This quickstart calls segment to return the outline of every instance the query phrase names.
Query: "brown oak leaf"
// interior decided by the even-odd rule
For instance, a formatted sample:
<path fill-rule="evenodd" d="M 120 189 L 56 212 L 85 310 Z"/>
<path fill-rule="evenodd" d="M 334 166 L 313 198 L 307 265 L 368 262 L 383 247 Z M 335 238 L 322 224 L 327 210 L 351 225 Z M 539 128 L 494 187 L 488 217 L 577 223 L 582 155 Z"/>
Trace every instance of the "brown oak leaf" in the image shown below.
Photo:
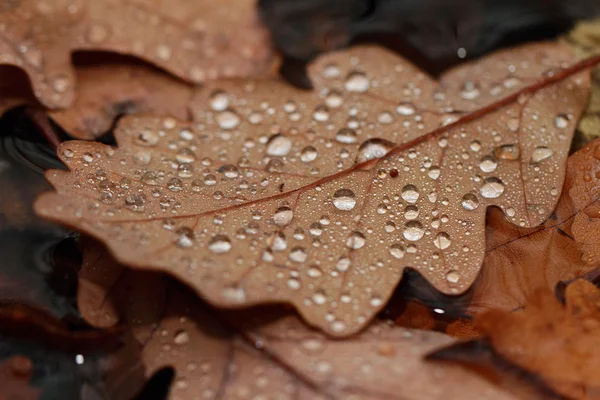
<path fill-rule="evenodd" d="M 585 70 L 599 60 L 588 60 L 568 67 L 571 51 L 557 44 L 538 44 L 500 52 L 447 73 L 437 83 L 399 57 L 377 47 L 359 47 L 320 58 L 309 67 L 316 90 L 306 93 L 274 81 L 252 82 L 220 82 L 196 101 L 194 123 L 154 117 L 123 119 L 115 134 L 119 148 L 84 142 L 67 142 L 60 147 L 59 155 L 72 172 L 52 171 L 46 175 L 57 191 L 40 196 L 35 209 L 42 216 L 74 227 L 103 240 L 120 262 L 133 266 L 167 271 L 187 283 L 216 306 L 238 307 L 267 302 L 291 302 L 308 322 L 336 336 L 348 335 L 364 327 L 386 302 L 407 266 L 416 269 L 443 293 L 456 294 L 465 291 L 476 278 L 483 259 L 486 208 L 493 205 L 503 209 L 510 221 L 526 228 L 543 223 L 556 207 L 564 177 L 564 162 L 577 119 L 586 103 L 590 75 Z"/>
<path fill-rule="evenodd" d="M 475 318 L 475 323 L 486 339 L 485 346 L 489 346 L 498 358 L 503 359 L 539 378 L 542 383 L 556 393 L 569 399 L 600 399 L 600 380 L 597 372 L 600 367 L 600 292 L 592 283 L 579 278 L 566 287 L 564 306 L 548 289 L 542 289 L 530 297 L 524 310 L 511 313 L 503 311 L 491 310 Z M 431 358 L 435 359 L 456 360 L 460 362 L 476 362 L 483 352 L 460 353 L 469 346 L 463 343 L 436 352 Z M 508 372 L 501 370 L 497 372 L 501 375 Z"/>
<path fill-rule="evenodd" d="M 3 3 L 0 9 L 0 59 L 2 64 L 14 65 L 26 71 L 32 84 L 37 98 L 48 108 L 65 108 L 74 101 L 75 77 L 71 62 L 71 52 L 86 50 L 115 52 L 140 57 L 190 82 L 202 82 L 219 77 L 242 76 L 255 76 L 267 70 L 273 61 L 273 55 L 267 31 L 259 21 L 254 0 L 226 0 L 215 2 L 207 0 L 158 2 L 151 0 L 44 0 L 22 0 Z"/>
<path fill-rule="evenodd" d="M 208 398 L 242 399 L 266 396 L 279 399 L 377 399 L 428 400 L 452 398 L 471 399 L 508 399 L 513 398 L 475 376 L 455 367 L 423 362 L 420 357 L 432 349 L 452 343 L 452 339 L 439 333 L 405 329 L 378 322 L 362 333 L 345 341 L 331 340 L 318 331 L 308 327 L 297 317 L 286 311 L 261 308 L 247 312 L 238 311 L 218 314 L 180 284 L 161 275 L 126 269 L 117 264 L 103 248 L 94 243 L 84 244 L 84 262 L 80 277 L 79 306 L 83 315 L 92 323 L 105 327 L 120 322 L 131 328 L 140 345 L 147 376 L 165 367 L 174 367 L 175 377 L 169 398 L 186 400 L 202 395 Z M 127 375 L 122 375 L 123 388 L 128 383 Z"/>

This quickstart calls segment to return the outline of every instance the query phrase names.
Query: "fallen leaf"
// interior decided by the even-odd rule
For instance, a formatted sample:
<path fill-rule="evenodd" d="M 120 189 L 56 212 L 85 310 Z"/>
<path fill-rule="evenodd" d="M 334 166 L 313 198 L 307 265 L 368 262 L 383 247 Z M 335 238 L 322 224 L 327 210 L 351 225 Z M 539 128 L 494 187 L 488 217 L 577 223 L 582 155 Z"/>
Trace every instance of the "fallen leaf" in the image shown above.
<path fill-rule="evenodd" d="M 297 317 L 281 310 L 263 309 L 218 315 L 184 286 L 161 275 L 127 269 L 120 266 L 97 243 L 87 243 L 84 247 L 84 264 L 82 268 L 79 304 L 82 314 L 95 324 L 101 315 L 107 315 L 101 326 L 118 321 L 131 328 L 141 347 L 147 376 L 166 367 L 174 367 L 176 375 L 171 390 L 171 398 L 191 399 L 200 394 L 209 398 L 239 399 L 266 396 L 279 399 L 443 399 L 450 398 L 473 399 L 507 399 L 511 397 L 458 368 L 425 363 L 421 360 L 422 355 L 434 348 L 452 343 L 451 338 L 438 333 L 405 329 L 378 322 L 356 337 L 343 341 L 329 339 L 321 333 L 308 327 Z"/>
<path fill-rule="evenodd" d="M 523 311 L 512 313 L 493 310 L 483 314 L 475 319 L 475 324 L 479 328 L 493 350 L 502 358 L 530 373 L 540 377 L 545 384 L 557 393 L 570 399 L 593 399 L 600 398 L 600 381 L 597 372 L 600 367 L 600 335 L 600 291 L 591 283 L 582 279 L 574 281 L 567 286 L 565 296 L 566 305 L 561 304 L 552 292 L 546 289 L 541 290 L 531 297 Z M 441 350 L 441 356 L 451 358 L 452 348 Z"/>
<path fill-rule="evenodd" d="M 158 2 L 147 0 L 132 0 L 124 2 L 119 0 L 51 0 L 42 2 L 35 0 L 20 0 L 3 3 L 0 18 L 0 56 L 2 64 L 14 65 L 25 70 L 29 77 L 37 98 L 48 108 L 65 108 L 74 101 L 75 77 L 71 62 L 71 52 L 86 50 L 108 51 L 137 56 L 191 82 L 202 82 L 219 77 L 255 76 L 270 69 L 273 59 L 268 33 L 259 21 L 254 0 L 226 0 L 215 2 L 207 0 Z"/>
<path fill-rule="evenodd" d="M 597 61 L 590 60 L 562 70 L 555 68 L 568 62 L 571 54 L 558 44 L 540 44 L 502 52 L 447 73 L 438 84 L 400 58 L 380 48 L 360 47 L 320 58 L 309 68 L 316 88 L 311 94 L 271 81 L 251 83 L 221 82 L 196 101 L 194 124 L 169 118 L 123 118 L 115 134 L 118 149 L 96 143 L 68 142 L 59 147 L 59 155 L 72 172 L 52 171 L 46 175 L 57 191 L 40 196 L 35 207 L 40 216 L 75 227 L 104 241 L 120 262 L 136 267 L 167 271 L 187 283 L 216 306 L 239 307 L 268 302 L 291 302 L 309 323 L 337 336 L 348 335 L 364 327 L 386 303 L 406 266 L 420 271 L 437 289 L 450 294 L 464 292 L 476 278 L 483 256 L 486 207 L 500 206 L 514 223 L 527 227 L 542 224 L 552 212 L 560 194 L 565 170 L 564 162 L 575 123 L 586 102 L 589 77 L 584 70 Z"/>

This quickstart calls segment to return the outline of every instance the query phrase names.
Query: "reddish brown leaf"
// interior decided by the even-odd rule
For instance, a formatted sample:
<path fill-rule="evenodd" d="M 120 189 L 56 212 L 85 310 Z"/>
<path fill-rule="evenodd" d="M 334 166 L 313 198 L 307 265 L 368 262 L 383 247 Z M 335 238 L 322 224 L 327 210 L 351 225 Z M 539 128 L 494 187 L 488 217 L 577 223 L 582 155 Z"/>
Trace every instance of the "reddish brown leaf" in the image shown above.
<path fill-rule="evenodd" d="M 37 400 L 40 396 L 40 390 L 29 385 L 29 380 L 33 371 L 31 360 L 23 356 L 15 356 L 11 358 L 3 360 L 0 363 L 0 393 L 0 400 Z"/>
<path fill-rule="evenodd" d="M 376 323 L 364 333 L 345 341 L 330 340 L 319 332 L 306 326 L 296 317 L 287 312 L 261 308 L 251 312 L 235 312 L 219 316 L 185 288 L 159 275 L 127 270 L 120 266 L 96 244 L 85 246 L 79 302 L 82 314 L 95 324 L 100 314 L 112 314 L 100 324 L 107 326 L 107 322 L 120 320 L 132 329 L 141 346 L 148 375 L 166 366 L 175 367 L 176 375 L 171 391 L 171 398 L 192 399 L 199 394 L 210 397 L 231 399 L 266 396 L 281 399 L 441 399 L 450 398 L 473 399 L 511 399 L 507 395 L 460 369 L 421 362 L 420 356 L 431 349 L 452 342 L 450 338 L 437 333 L 404 329 L 383 323 Z M 87 292 L 91 287 L 95 288 L 91 297 Z M 127 375 L 121 378 L 125 385 Z"/>
<path fill-rule="evenodd" d="M 313 93 L 300 91 L 273 81 L 251 83 L 221 82 L 199 100 L 193 124 L 168 118 L 124 118 L 116 134 L 118 150 L 98 143 L 68 142 L 58 152 L 72 172 L 53 171 L 47 175 L 58 192 L 43 195 L 35 205 L 41 216 L 76 227 L 105 241 L 120 261 L 131 266 L 169 271 L 218 306 L 238 307 L 267 302 L 291 302 L 309 323 L 341 337 L 363 328 L 389 298 L 405 267 L 417 269 L 442 292 L 454 294 L 466 290 L 475 279 L 484 256 L 485 211 L 492 204 L 504 209 L 511 221 L 525 227 L 539 225 L 552 213 L 562 187 L 565 158 L 577 118 L 585 104 L 590 74 L 582 71 L 598 60 L 584 62 L 565 70 L 551 69 L 568 61 L 570 52 L 558 45 L 541 44 L 502 52 L 447 73 L 438 84 L 401 59 L 379 48 L 361 47 L 320 58 L 309 68 L 317 89 Z"/>
<path fill-rule="evenodd" d="M 149 0 L 76 0 L 18 0 L 4 4 L 0 18 L 0 58 L 2 63 L 17 66 L 25 70 L 29 76 L 38 99 L 48 108 L 62 108 L 70 105 L 74 99 L 75 77 L 70 58 L 72 52 L 84 50 L 102 50 L 138 56 L 191 82 L 199 82 L 225 76 L 255 76 L 269 69 L 273 56 L 266 30 L 259 22 L 254 0 L 224 0 L 217 2 L 207 0 L 158 2 Z"/>
<path fill-rule="evenodd" d="M 565 294 L 566 306 L 562 305 L 551 291 L 543 289 L 530 298 L 524 310 L 519 312 L 489 311 L 476 318 L 476 325 L 487 339 L 491 347 L 500 357 L 540 378 L 543 383 L 556 392 L 570 399 L 600 399 L 600 379 L 597 372 L 600 366 L 600 291 L 590 282 L 579 279 L 568 285 Z M 451 352 L 442 350 L 446 355 Z M 473 357 L 478 357 L 476 352 Z"/>

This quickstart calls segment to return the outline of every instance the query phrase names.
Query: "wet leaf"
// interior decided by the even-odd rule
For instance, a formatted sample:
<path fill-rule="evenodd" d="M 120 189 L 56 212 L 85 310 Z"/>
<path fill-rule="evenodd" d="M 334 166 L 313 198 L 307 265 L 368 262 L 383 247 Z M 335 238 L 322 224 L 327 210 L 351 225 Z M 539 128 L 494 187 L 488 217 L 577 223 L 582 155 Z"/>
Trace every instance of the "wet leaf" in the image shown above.
<path fill-rule="evenodd" d="M 524 227 L 541 225 L 551 213 L 559 197 L 565 170 L 564 163 L 576 121 L 586 102 L 589 79 L 585 70 L 594 60 L 562 70 L 572 55 L 559 45 L 541 44 L 505 51 L 447 73 L 438 84 L 401 59 L 379 48 L 363 47 L 319 58 L 310 68 L 316 91 L 303 92 L 276 82 L 220 82 L 195 101 L 195 125 L 169 118 L 124 118 L 116 133 L 118 149 L 96 143 L 69 142 L 61 146 L 58 153 L 72 172 L 53 171 L 46 176 L 58 191 L 41 196 L 35 208 L 44 217 L 67 224 L 102 239 L 119 260 L 127 265 L 167 271 L 187 283 L 217 306 L 238 307 L 267 302 L 291 302 L 308 322 L 336 336 L 348 335 L 362 328 L 384 306 L 406 266 L 418 270 L 443 293 L 463 293 L 475 280 L 484 255 L 485 214 L 488 206 L 500 206 L 512 222 Z"/>
<path fill-rule="evenodd" d="M 479 399 L 511 399 L 507 395 L 460 369 L 422 362 L 421 356 L 432 349 L 453 342 L 449 337 L 437 333 L 404 329 L 383 323 L 376 323 L 363 333 L 346 341 L 331 340 L 319 332 L 306 326 L 295 316 L 285 311 L 265 308 L 248 311 L 219 314 L 203 303 L 185 287 L 161 275 L 127 269 L 120 266 L 96 243 L 85 246 L 79 303 L 82 313 L 93 323 L 99 323 L 98 316 L 104 315 L 108 318 L 100 322 L 102 326 L 119 321 L 130 327 L 140 344 L 147 375 L 166 367 L 173 367 L 176 371 L 169 398 L 192 399 L 201 394 L 208 398 L 242 399 L 265 396 L 281 399 L 442 399 L 446 398 Z"/>
<path fill-rule="evenodd" d="M 179 0 L 161 4 L 145 0 L 122 1 L 116 0 L 93 1 L 89 0 L 20 0 L 3 3 L 0 18 L 2 37 L 0 41 L 0 55 L 3 64 L 15 65 L 27 72 L 38 99 L 48 108 L 61 108 L 69 106 L 73 102 L 76 82 L 70 59 L 72 52 L 86 50 L 115 52 L 140 57 L 186 80 L 197 83 L 223 76 L 253 76 L 269 69 L 273 59 L 267 31 L 259 22 L 254 0 L 198 1 Z"/>
<path fill-rule="evenodd" d="M 600 291 L 591 283 L 581 278 L 567 285 L 565 295 L 566 305 L 561 304 L 550 290 L 542 289 L 530 298 L 524 310 L 519 312 L 490 311 L 476 318 L 476 325 L 482 332 L 492 349 L 501 358 L 539 377 L 541 381 L 555 392 L 570 399 L 592 399 L 600 397 L 600 383 L 597 372 L 600 365 L 599 339 L 600 325 Z M 434 358 L 454 359 L 454 352 L 459 358 L 461 353 L 452 347 L 440 351 Z M 475 360 L 478 356 L 476 352 L 471 355 Z"/>

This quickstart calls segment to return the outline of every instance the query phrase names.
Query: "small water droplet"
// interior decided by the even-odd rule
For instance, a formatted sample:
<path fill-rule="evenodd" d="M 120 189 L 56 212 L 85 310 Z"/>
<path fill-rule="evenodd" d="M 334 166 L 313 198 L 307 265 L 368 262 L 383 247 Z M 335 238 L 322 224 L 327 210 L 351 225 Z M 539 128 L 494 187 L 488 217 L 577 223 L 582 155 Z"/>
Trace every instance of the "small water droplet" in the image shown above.
<path fill-rule="evenodd" d="M 519 159 L 520 155 L 520 147 L 514 144 L 505 144 L 495 148 L 493 153 L 496 158 L 502 160 L 515 160 Z"/>
<path fill-rule="evenodd" d="M 336 208 L 343 211 L 347 211 L 351 210 L 355 207 L 356 203 L 356 199 L 355 194 L 352 190 L 342 188 L 336 191 L 333 196 L 333 203 Z"/>
<path fill-rule="evenodd" d="M 356 159 L 356 163 L 361 163 L 369 160 L 383 157 L 387 153 L 394 148 L 394 143 L 383 139 L 370 139 L 363 142 L 359 147 Z"/>
<path fill-rule="evenodd" d="M 485 179 L 483 184 L 480 189 L 480 194 L 485 198 L 497 198 L 501 196 L 504 192 L 505 188 L 503 182 L 499 179 L 495 177 Z"/>
<path fill-rule="evenodd" d="M 301 156 L 300 154 L 301 161 L 305 163 L 309 163 L 313 161 L 318 157 L 318 153 L 316 149 L 312 146 L 306 146 L 301 152 Z"/>
<path fill-rule="evenodd" d="M 365 92 L 369 89 L 370 85 L 370 81 L 364 73 L 360 72 L 353 72 L 349 74 L 344 83 L 344 87 L 347 91 L 352 92 L 356 92 L 361 93 Z"/>
<path fill-rule="evenodd" d="M 556 115 L 554 122 L 556 127 L 560 129 L 564 129 L 568 127 L 569 125 L 569 121 L 571 120 L 571 116 L 563 113 Z"/>
<path fill-rule="evenodd" d="M 437 180 L 440 176 L 441 172 L 440 168 L 436 166 L 432 166 L 428 171 L 428 176 L 432 179 Z"/>
<path fill-rule="evenodd" d="M 487 173 L 492 172 L 497 168 L 497 162 L 493 157 L 489 156 L 484 156 L 481 160 L 479 164 L 479 166 L 482 171 Z"/>
<path fill-rule="evenodd" d="M 176 242 L 176 245 L 181 248 L 187 248 L 191 247 L 194 243 L 194 234 L 192 230 L 188 227 L 182 227 L 177 230 L 176 233 L 178 236 L 178 238 Z"/>
<path fill-rule="evenodd" d="M 458 283 L 460 279 L 460 275 L 459 274 L 456 270 L 451 270 L 447 272 L 446 277 L 447 282 L 454 284 Z"/>
<path fill-rule="evenodd" d="M 279 207 L 276 211 L 273 217 L 274 222 L 277 226 L 282 227 L 283 227 L 289 224 L 292 220 L 294 215 L 293 211 L 290 207 L 284 206 L 283 207 Z"/>
<path fill-rule="evenodd" d="M 175 157 L 178 162 L 181 163 L 191 163 L 195 161 L 196 161 L 196 157 L 193 151 L 188 148 L 183 148 L 181 149 L 180 149 Z"/>
<path fill-rule="evenodd" d="M 467 81 L 463 86 L 461 93 L 460 93 L 462 98 L 468 100 L 472 100 L 480 96 L 480 91 L 479 87 L 475 82 L 471 81 Z"/>
<path fill-rule="evenodd" d="M 400 103 L 396 108 L 396 112 L 401 115 L 408 116 L 412 115 L 416 113 L 416 109 L 414 105 L 411 103 Z"/>
<path fill-rule="evenodd" d="M 419 211 L 417 207 L 413 205 L 409 205 L 405 208 L 404 213 L 404 215 L 405 219 L 410 220 L 416 219 L 419 215 Z"/>
<path fill-rule="evenodd" d="M 338 142 L 346 144 L 352 144 L 356 142 L 357 140 L 357 135 L 355 131 L 349 128 L 342 128 L 337 132 L 335 137 Z"/>
<path fill-rule="evenodd" d="M 231 242 L 228 236 L 224 235 L 215 235 L 210 241 L 208 245 L 208 249 L 213 252 L 218 254 L 223 253 L 229 252 L 231 250 L 232 246 Z"/>
<path fill-rule="evenodd" d="M 336 265 L 336 269 L 341 272 L 344 272 L 348 270 L 351 265 L 351 261 L 350 258 L 346 257 L 342 257 L 337 261 Z"/>
<path fill-rule="evenodd" d="M 308 255 L 305 249 L 301 247 L 297 247 L 292 249 L 289 255 L 290 260 L 291 260 L 297 263 L 304 263 L 307 259 Z"/>
<path fill-rule="evenodd" d="M 188 343 L 190 338 L 188 332 L 184 330 L 179 330 L 181 331 L 176 332 L 174 338 L 174 343 L 180 345 L 182 345 Z"/>
<path fill-rule="evenodd" d="M 227 94 L 221 90 L 217 90 L 212 93 L 209 99 L 209 102 L 212 109 L 216 111 L 223 111 L 227 109 L 229 105 L 229 100 Z"/>
<path fill-rule="evenodd" d="M 216 116 L 216 121 L 220 128 L 226 130 L 230 130 L 236 128 L 240 122 L 240 118 L 236 112 L 228 109 L 218 113 Z"/>
<path fill-rule="evenodd" d="M 389 247 L 389 252 L 394 258 L 398 259 L 402 259 L 405 255 L 405 251 L 402 245 L 400 244 L 394 244 Z"/>

